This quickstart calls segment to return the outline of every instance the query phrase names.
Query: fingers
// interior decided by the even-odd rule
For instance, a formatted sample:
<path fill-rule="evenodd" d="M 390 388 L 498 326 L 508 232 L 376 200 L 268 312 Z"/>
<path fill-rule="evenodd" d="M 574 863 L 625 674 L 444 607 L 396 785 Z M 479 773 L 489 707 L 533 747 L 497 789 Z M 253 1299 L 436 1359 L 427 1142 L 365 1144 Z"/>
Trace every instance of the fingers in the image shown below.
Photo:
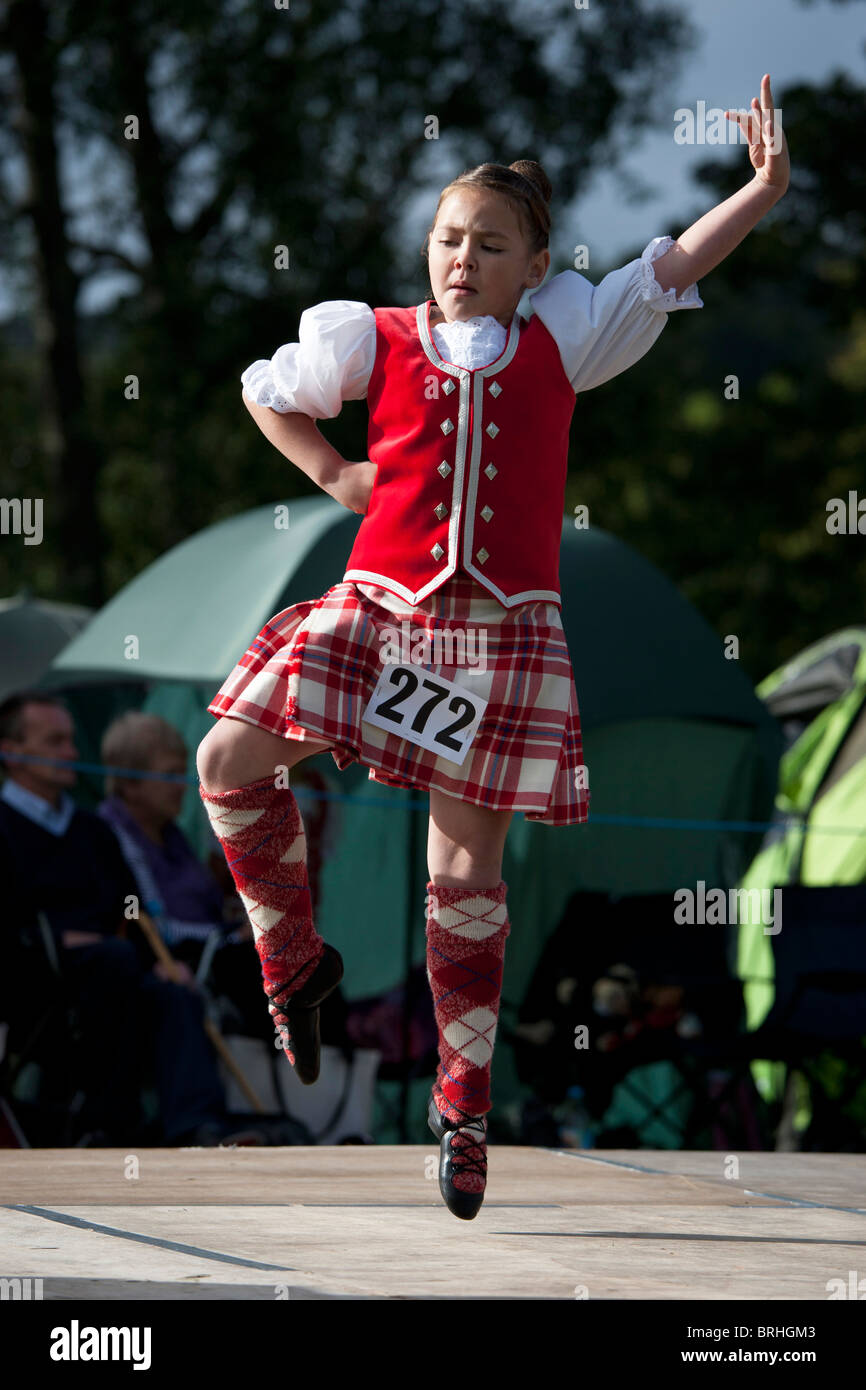
<path fill-rule="evenodd" d="M 761 80 L 761 89 L 760 98 L 753 97 L 750 106 L 750 111 L 746 113 L 726 109 L 725 116 L 734 119 L 746 135 L 751 147 L 759 149 L 764 142 L 771 143 L 774 133 L 774 107 L 769 74 L 764 74 Z"/>
<path fill-rule="evenodd" d="M 762 142 L 762 131 L 761 110 L 757 100 L 753 97 L 751 110 L 746 113 L 729 110 L 724 111 L 728 118 L 735 120 L 740 130 L 745 134 L 751 149 L 760 149 Z"/>
<path fill-rule="evenodd" d="M 763 74 L 761 85 L 761 101 L 762 107 L 772 113 L 773 107 L 773 101 L 769 74 Z"/>
<path fill-rule="evenodd" d="M 761 84 L 761 108 L 763 116 L 763 130 L 771 143 L 774 132 L 774 108 L 769 74 L 764 74 Z"/>

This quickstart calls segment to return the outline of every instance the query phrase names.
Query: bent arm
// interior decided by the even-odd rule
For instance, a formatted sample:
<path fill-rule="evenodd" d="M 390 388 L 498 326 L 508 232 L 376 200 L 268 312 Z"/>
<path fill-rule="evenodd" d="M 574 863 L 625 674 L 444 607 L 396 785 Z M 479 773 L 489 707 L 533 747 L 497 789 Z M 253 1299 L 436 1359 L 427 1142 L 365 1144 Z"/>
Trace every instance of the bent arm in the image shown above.
<path fill-rule="evenodd" d="M 675 288 L 678 295 L 692 283 L 699 280 L 726 258 L 779 199 L 784 193 L 755 179 L 706 213 L 677 238 L 674 245 L 654 262 L 653 268 L 657 281 L 664 291 Z"/>
<path fill-rule="evenodd" d="M 305 473 L 320 487 L 327 492 L 347 466 L 345 458 L 321 435 L 314 419 L 300 412 L 279 413 L 267 406 L 256 405 L 243 395 L 243 402 L 263 434 L 280 452 Z"/>

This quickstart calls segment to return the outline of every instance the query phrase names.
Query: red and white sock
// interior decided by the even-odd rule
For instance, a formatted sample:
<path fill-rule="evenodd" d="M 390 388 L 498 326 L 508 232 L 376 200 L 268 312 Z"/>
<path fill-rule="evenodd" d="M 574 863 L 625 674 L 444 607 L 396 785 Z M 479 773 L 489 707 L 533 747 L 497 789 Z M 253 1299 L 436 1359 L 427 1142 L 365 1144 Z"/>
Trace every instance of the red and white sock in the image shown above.
<path fill-rule="evenodd" d="M 306 838 L 298 804 L 290 788 L 276 786 L 272 776 L 239 788 L 216 793 L 205 792 L 200 784 L 200 796 L 214 831 L 221 844 L 240 897 L 249 916 L 262 969 L 264 991 L 271 1000 L 278 996 L 282 1004 L 306 982 L 323 956 L 324 940 L 314 929 L 306 862 Z M 277 1023 L 285 1020 L 273 1003 L 269 1009 Z"/>
<path fill-rule="evenodd" d="M 505 943 L 510 930 L 506 905 L 507 885 L 502 881 L 493 888 L 459 887 L 427 883 L 427 967 L 439 1037 L 439 1059 L 434 1095 L 440 1113 L 455 1122 L 467 1115 L 482 1116 L 491 1109 L 490 1088 L 491 1066 L 501 993 Z"/>

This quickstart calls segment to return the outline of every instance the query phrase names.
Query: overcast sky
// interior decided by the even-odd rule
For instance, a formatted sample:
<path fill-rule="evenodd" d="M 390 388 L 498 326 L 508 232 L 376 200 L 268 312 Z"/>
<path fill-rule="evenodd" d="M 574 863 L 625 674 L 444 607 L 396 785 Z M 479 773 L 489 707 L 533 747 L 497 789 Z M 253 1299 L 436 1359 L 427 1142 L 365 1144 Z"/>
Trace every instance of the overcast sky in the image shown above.
<path fill-rule="evenodd" d="M 769 72 L 774 99 L 778 102 L 785 86 L 799 80 L 822 84 L 835 70 L 844 69 L 862 83 L 866 80 L 866 5 L 860 0 L 842 6 L 823 0 L 805 6 L 796 0 L 691 0 L 682 6 L 701 35 L 695 48 L 681 59 L 681 67 L 670 85 L 675 107 L 696 108 L 700 99 L 710 108 L 747 108 L 753 96 L 759 97 L 761 76 Z M 637 142 L 623 163 L 655 191 L 647 201 L 631 206 L 624 202 L 622 186 L 615 174 L 598 173 L 580 199 L 578 238 L 593 249 L 604 248 L 604 259 L 612 263 L 625 259 L 637 242 L 646 242 L 658 234 L 676 236 L 686 228 L 676 220 L 696 208 L 699 213 L 712 205 L 712 195 L 691 179 L 691 168 L 709 159 L 734 157 L 721 146 L 675 145 L 672 131 L 653 130 Z M 746 180 L 753 174 L 746 145 L 737 148 Z M 595 282 L 597 275 L 588 269 L 587 276 Z"/>

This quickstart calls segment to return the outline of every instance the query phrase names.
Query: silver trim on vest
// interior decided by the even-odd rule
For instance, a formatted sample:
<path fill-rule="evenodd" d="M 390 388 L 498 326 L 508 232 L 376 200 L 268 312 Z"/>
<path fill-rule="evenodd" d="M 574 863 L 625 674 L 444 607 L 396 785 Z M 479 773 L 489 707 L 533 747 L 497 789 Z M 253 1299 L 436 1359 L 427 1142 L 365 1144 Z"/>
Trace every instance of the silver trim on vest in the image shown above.
<path fill-rule="evenodd" d="M 440 372 L 460 384 L 451 513 L 448 530 L 448 566 L 445 577 L 456 571 L 459 560 L 457 550 L 461 521 L 465 520 L 463 531 L 462 564 L 471 573 L 481 577 L 479 566 L 490 557 L 485 547 L 474 556 L 472 550 L 481 460 L 484 405 L 483 393 L 486 382 L 509 365 L 517 350 L 521 332 L 527 323 L 516 310 L 512 318 L 505 347 L 499 357 L 486 366 L 471 370 L 458 367 L 442 358 L 433 340 L 429 318 L 431 302 L 426 301 L 416 307 L 416 325 L 421 345 L 427 358 Z M 485 587 L 506 607 L 525 600 L 527 593 L 509 600 L 499 586 L 484 578 Z M 432 592 L 443 579 L 440 574 L 423 586 L 414 602 Z M 470 396 L 473 404 L 475 428 L 469 437 Z M 490 463 L 485 470 L 490 479 L 498 470 Z M 465 506 L 463 502 L 464 474 L 467 486 Z M 559 595 L 551 593 L 544 596 L 559 601 Z M 496 426 L 488 435 L 500 432 Z M 438 559 L 434 549 L 430 552 Z"/>

